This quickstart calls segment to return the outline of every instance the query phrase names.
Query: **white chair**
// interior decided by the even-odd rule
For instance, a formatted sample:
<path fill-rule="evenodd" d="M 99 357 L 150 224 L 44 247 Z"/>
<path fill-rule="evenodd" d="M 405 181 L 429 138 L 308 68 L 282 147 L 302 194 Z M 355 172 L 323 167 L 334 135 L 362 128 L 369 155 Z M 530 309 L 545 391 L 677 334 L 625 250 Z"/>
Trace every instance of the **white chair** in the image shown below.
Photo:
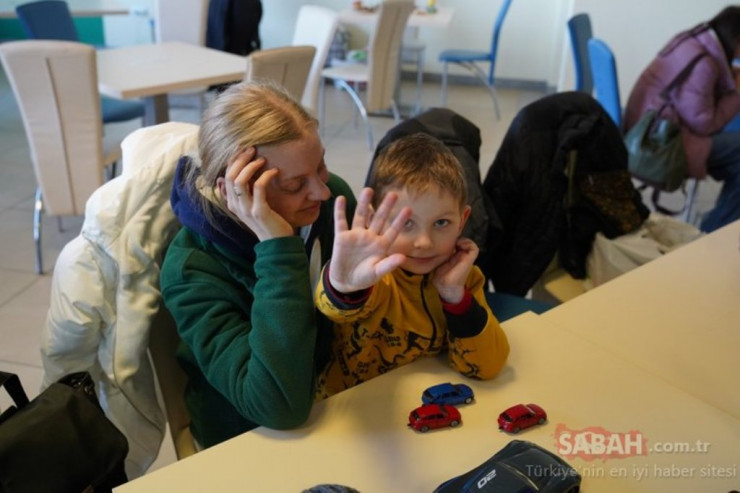
<path fill-rule="evenodd" d="M 391 108 L 396 122 L 400 122 L 400 115 L 396 98 L 396 89 L 398 81 L 401 42 L 408 18 L 414 8 L 412 1 L 389 0 L 380 4 L 378 17 L 371 34 L 368 52 L 368 62 L 364 64 L 350 64 L 327 68 L 322 71 L 322 78 L 319 96 L 320 121 L 323 129 L 324 123 L 324 89 L 325 79 L 330 79 L 349 94 L 361 115 L 366 127 L 367 142 L 371 151 L 374 147 L 372 131 L 368 117 L 368 112 L 380 112 Z M 366 84 L 367 90 L 364 104 L 356 90 L 361 84 Z M 354 84 L 354 88 L 349 84 Z"/>
<path fill-rule="evenodd" d="M 338 12 L 328 8 L 314 5 L 304 5 L 299 9 L 292 42 L 292 46 L 310 45 L 315 47 L 316 51 L 301 102 L 304 107 L 314 114 L 318 114 L 319 89 L 322 70 L 325 66 L 338 21 Z"/>
<path fill-rule="evenodd" d="M 155 39 L 156 43 L 177 41 L 205 47 L 209 0 L 156 0 L 155 4 L 154 27 Z M 176 91 L 168 96 L 171 106 L 191 106 L 187 103 L 188 99 L 195 99 L 198 109 L 202 112 L 205 106 L 205 96 L 208 86 L 186 90 Z"/>
<path fill-rule="evenodd" d="M 312 46 L 290 46 L 254 51 L 247 58 L 247 67 L 244 81 L 263 80 L 271 80 L 285 87 L 296 100 L 300 101 L 304 93 L 311 68 L 315 58 L 316 48 Z"/>
<path fill-rule="evenodd" d="M 418 38 L 418 27 L 412 27 L 410 26 L 405 29 L 401 49 L 401 61 L 402 65 L 412 65 L 416 73 L 416 93 L 413 114 L 418 114 L 421 110 L 422 87 L 423 83 L 424 67 L 424 61 L 426 44 Z"/>
<path fill-rule="evenodd" d="M 94 47 L 76 42 L 48 40 L 25 40 L 0 44 L 0 56 L 20 110 L 30 149 L 37 185 L 34 209 L 34 225 L 33 232 L 36 250 L 36 271 L 43 274 L 42 249 L 41 245 L 42 213 L 57 216 L 78 216 L 84 213 L 85 203 L 90 196 L 104 181 L 104 169 L 115 163 L 121 156 L 120 142 L 104 146 Z"/>

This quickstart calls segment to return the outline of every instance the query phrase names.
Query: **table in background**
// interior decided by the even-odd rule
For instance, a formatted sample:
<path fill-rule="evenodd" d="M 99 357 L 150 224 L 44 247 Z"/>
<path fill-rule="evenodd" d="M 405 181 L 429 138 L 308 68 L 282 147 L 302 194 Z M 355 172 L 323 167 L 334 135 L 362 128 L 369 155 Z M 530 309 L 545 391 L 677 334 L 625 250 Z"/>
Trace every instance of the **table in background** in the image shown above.
<path fill-rule="evenodd" d="M 99 89 L 101 94 L 121 99 L 144 98 L 146 106 L 145 125 L 149 125 L 169 121 L 167 94 L 173 91 L 233 82 L 243 80 L 246 69 L 246 58 L 236 55 L 200 46 L 176 42 L 161 43 L 130 46 L 96 51 Z"/>
<path fill-rule="evenodd" d="M 125 15 L 129 14 L 129 9 L 114 0 L 67 0 L 72 15 L 76 17 L 97 17 L 105 15 Z M 16 18 L 15 8 L 20 5 L 34 0 L 0 0 L 0 18 Z"/>
<path fill-rule="evenodd" d="M 554 434 L 560 427 L 578 431 L 595 426 L 619 434 L 637 430 L 646 440 L 646 448 L 662 443 L 710 444 L 706 453 L 653 453 L 620 459 L 566 459 L 584 476 L 583 491 L 604 492 L 688 492 L 707 491 L 707 480 L 712 491 L 728 491 L 737 487 L 737 460 L 740 455 L 740 421 L 592 343 L 547 321 L 543 316 L 527 313 L 503 323 L 512 347 L 508 364 L 494 381 L 465 380 L 477 394 L 474 404 L 459 407 L 462 415 L 462 426 L 420 433 L 407 428 L 408 412 L 421 404 L 420 393 L 428 386 L 443 382 L 464 380 L 439 358 L 425 358 L 364 383 L 316 404 L 306 425 L 291 431 L 256 429 L 117 488 L 116 493 L 163 491 L 262 491 L 295 492 L 323 483 L 337 483 L 351 486 L 364 493 L 413 492 L 428 493 L 445 480 L 477 466 L 515 438 L 532 441 L 554 452 L 559 446 Z M 516 403 L 539 403 L 550 415 L 547 423 L 512 436 L 497 430 L 496 418 L 502 410 Z M 694 468 L 689 478 L 665 477 L 682 468 Z M 731 478 L 721 478 L 718 467 L 736 474 Z M 702 473 L 716 475 L 709 480 L 701 478 Z"/>
<path fill-rule="evenodd" d="M 740 400 L 738 363 L 740 351 L 740 220 L 729 225 L 690 243 L 550 310 L 542 315 L 547 320 L 626 359 L 636 365 L 740 419 Z"/>

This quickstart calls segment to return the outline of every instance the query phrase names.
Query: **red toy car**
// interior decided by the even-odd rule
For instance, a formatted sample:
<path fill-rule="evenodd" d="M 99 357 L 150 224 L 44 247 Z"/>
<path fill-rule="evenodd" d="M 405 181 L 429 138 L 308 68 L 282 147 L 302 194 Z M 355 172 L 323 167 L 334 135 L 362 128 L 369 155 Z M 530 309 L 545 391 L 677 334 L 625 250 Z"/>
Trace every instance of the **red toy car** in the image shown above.
<path fill-rule="evenodd" d="M 547 413 L 539 406 L 531 403 L 526 405 L 520 404 L 510 407 L 499 415 L 498 420 L 499 429 L 513 433 L 518 433 L 520 430 L 531 427 L 537 424 L 543 424 L 547 419 Z"/>
<path fill-rule="evenodd" d="M 455 427 L 461 423 L 461 416 L 459 411 L 453 406 L 449 405 L 427 404 L 415 409 L 410 413 L 408 426 L 421 432 L 425 432 L 430 429 L 444 427 L 448 426 Z"/>

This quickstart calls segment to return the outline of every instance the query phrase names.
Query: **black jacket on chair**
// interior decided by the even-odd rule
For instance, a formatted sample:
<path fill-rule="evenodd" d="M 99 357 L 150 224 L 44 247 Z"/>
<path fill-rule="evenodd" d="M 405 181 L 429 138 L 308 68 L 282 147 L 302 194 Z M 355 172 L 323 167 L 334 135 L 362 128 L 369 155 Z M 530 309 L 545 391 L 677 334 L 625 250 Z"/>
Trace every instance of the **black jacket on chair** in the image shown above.
<path fill-rule="evenodd" d="M 453 111 L 445 108 L 432 108 L 417 116 L 404 121 L 389 130 L 377 146 L 373 158 L 373 163 L 381 150 L 401 137 L 417 133 L 424 133 L 434 136 L 446 145 L 461 163 L 464 170 L 468 192 L 468 202 L 471 207 L 471 213 L 463 231 L 463 235 L 473 240 L 480 248 L 479 259 L 485 255 L 486 242 L 490 228 L 499 226 L 498 220 L 489 199 L 482 191 L 479 164 L 481 140 L 480 131 L 476 125 Z M 365 182 L 368 182 L 372 168 L 372 163 Z"/>
<path fill-rule="evenodd" d="M 259 26 L 262 16 L 262 5 L 260 0 L 210 0 L 206 36 L 206 46 L 215 49 L 243 56 L 261 48 L 259 33 Z"/>
<path fill-rule="evenodd" d="M 496 291 L 524 296 L 544 272 L 557 252 L 561 266 L 577 279 L 585 277 L 585 262 L 596 233 L 603 229 L 603 218 L 589 208 L 565 209 L 564 200 L 568 187 L 566 164 L 570 151 L 577 150 L 579 175 L 627 169 L 627 154 L 619 130 L 598 102 L 585 93 L 565 92 L 547 96 L 523 108 L 513 121 L 483 183 L 483 189 L 491 201 L 500 220 L 500 228 L 490 228 L 486 245 L 488 254 L 479 264 L 484 273 L 493 283 Z M 648 212 L 630 181 L 626 200 L 644 220 Z"/>

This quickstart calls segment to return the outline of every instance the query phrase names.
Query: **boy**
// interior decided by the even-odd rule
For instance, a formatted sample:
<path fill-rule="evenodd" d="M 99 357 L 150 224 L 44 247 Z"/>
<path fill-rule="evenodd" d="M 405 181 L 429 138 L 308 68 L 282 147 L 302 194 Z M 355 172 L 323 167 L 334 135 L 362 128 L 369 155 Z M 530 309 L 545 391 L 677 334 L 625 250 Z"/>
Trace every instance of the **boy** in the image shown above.
<path fill-rule="evenodd" d="M 315 296 L 318 308 L 335 323 L 333 348 L 329 363 L 319 377 L 317 397 L 324 398 L 426 355 L 434 355 L 447 348 L 450 365 L 465 376 L 482 379 L 492 379 L 503 367 L 509 352 L 506 336 L 488 307 L 484 296 L 485 278 L 474 264 L 479 249 L 471 240 L 459 237 L 469 215 L 463 170 L 456 158 L 442 142 L 427 134 L 415 134 L 399 139 L 384 149 L 378 157 L 367 188 L 362 191 L 351 228 L 347 225 L 343 200 L 338 198 L 335 208 L 335 235 L 333 257 L 324 269 Z"/>

